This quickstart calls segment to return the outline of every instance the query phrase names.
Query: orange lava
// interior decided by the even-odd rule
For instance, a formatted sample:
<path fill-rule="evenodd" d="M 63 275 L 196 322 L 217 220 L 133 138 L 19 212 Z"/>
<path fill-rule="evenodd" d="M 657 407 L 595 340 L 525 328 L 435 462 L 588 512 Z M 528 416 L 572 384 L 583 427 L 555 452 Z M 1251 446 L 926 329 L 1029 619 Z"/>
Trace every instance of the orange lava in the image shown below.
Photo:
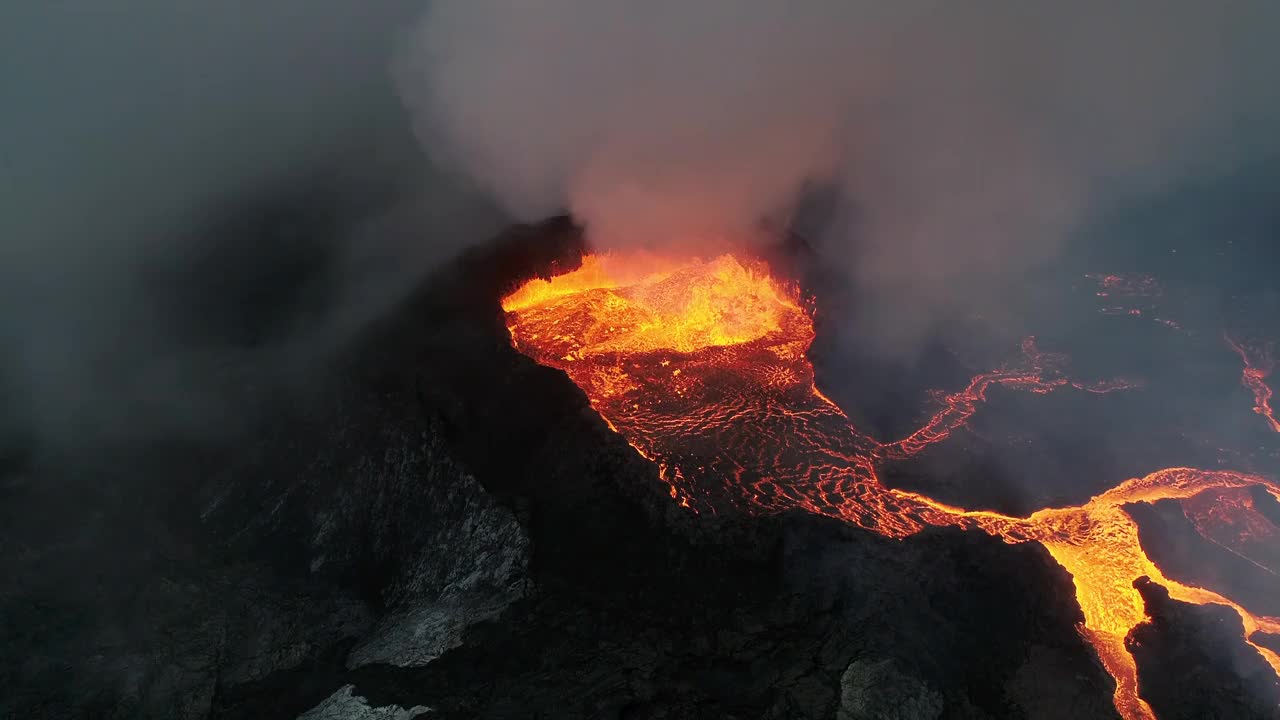
<path fill-rule="evenodd" d="M 1023 343 L 1023 362 L 975 376 L 961 392 L 938 396 L 938 409 L 919 430 L 891 442 L 881 442 L 858 430 L 840 409 L 817 389 L 807 351 L 814 336 L 813 323 L 795 289 L 771 277 L 764 264 L 727 255 L 709 260 L 587 256 L 580 270 L 548 280 L 533 280 L 502 301 L 514 346 L 540 363 L 564 370 L 611 426 L 656 465 L 674 500 L 698 513 L 775 512 L 798 508 L 841 519 L 889 537 L 903 538 L 930 526 L 954 526 L 987 532 L 1010 543 L 1039 542 L 1072 576 L 1084 620 L 1081 631 L 1116 682 L 1115 706 L 1126 719 L 1155 717 L 1138 692 L 1136 665 L 1125 644 L 1129 632 L 1146 619 L 1143 601 L 1132 583 L 1143 575 L 1168 588 L 1174 599 L 1226 605 L 1241 615 L 1247 639 L 1257 631 L 1280 634 L 1280 619 L 1255 615 L 1218 593 L 1170 580 L 1143 552 L 1136 525 L 1123 505 L 1165 499 L 1206 501 L 1216 491 L 1234 499 L 1239 489 L 1260 485 L 1280 498 L 1280 488 L 1265 478 L 1234 472 L 1171 468 L 1125 482 L 1077 507 L 1043 509 L 1026 518 L 946 506 L 923 495 L 884 487 L 877 474 L 881 462 L 909 457 L 944 439 L 968 421 L 993 385 L 1040 394 L 1062 390 L 1100 393 L 1132 387 L 1126 380 L 1087 384 L 1070 380 L 1063 372 L 1064 357 L 1038 350 L 1033 337 Z M 1196 527 L 1213 542 L 1218 534 L 1243 547 L 1213 513 L 1200 510 Z M 1253 646 L 1280 675 L 1280 658 L 1269 649 Z M 1142 279 L 1136 289 L 1151 293 L 1155 286 Z M 1126 289 L 1119 281 L 1103 281 L 1109 290 Z M 1226 503 L 1219 514 L 1234 516 Z"/>
<path fill-rule="evenodd" d="M 1184 514 L 1203 538 L 1252 564 L 1260 571 L 1274 576 L 1280 573 L 1280 529 L 1259 510 L 1251 488 L 1223 488 L 1204 492 L 1181 503 Z"/>
<path fill-rule="evenodd" d="M 1253 393 L 1255 400 L 1254 412 L 1263 417 L 1273 431 L 1280 432 L 1280 421 L 1278 421 L 1270 404 L 1272 392 L 1266 381 L 1273 368 L 1273 362 L 1268 354 L 1262 352 L 1256 360 L 1244 345 L 1229 338 L 1225 340 L 1240 356 L 1244 364 L 1241 383 Z"/>

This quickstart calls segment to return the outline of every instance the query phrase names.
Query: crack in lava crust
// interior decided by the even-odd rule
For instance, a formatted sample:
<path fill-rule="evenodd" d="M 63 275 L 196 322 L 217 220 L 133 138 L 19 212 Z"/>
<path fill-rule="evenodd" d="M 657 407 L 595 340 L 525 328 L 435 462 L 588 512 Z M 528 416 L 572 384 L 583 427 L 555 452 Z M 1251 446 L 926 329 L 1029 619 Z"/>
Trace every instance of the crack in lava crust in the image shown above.
<path fill-rule="evenodd" d="M 1032 337 L 1023 343 L 1024 363 L 979 374 L 961 392 L 938 396 L 939 408 L 921 428 L 896 442 L 881 442 L 856 428 L 839 408 L 815 387 L 813 367 L 806 355 L 815 329 L 796 289 L 773 278 L 763 263 L 726 255 L 708 261 L 630 256 L 586 256 L 581 269 L 547 280 L 532 280 L 502 301 L 514 346 L 540 363 L 563 370 L 587 394 L 593 406 L 640 454 L 656 463 L 674 501 L 698 513 L 765 513 L 799 509 L 840 519 L 889 537 L 903 538 L 930 526 L 954 526 L 987 532 L 1011 543 L 1038 541 L 1072 576 L 1085 621 L 1081 631 L 1116 682 L 1115 705 L 1125 718 L 1154 718 L 1151 708 L 1139 697 L 1136 664 L 1125 643 L 1130 630 L 1146 620 L 1143 601 L 1132 583 L 1144 576 L 1168 588 L 1173 598 L 1195 604 L 1224 604 L 1240 614 L 1248 641 L 1280 675 L 1280 656 L 1248 640 L 1255 632 L 1280 633 L 1280 619 L 1254 615 L 1219 593 L 1171 580 L 1145 555 L 1134 520 L 1122 508 L 1127 503 L 1190 499 L 1203 493 L 1261 485 L 1280 499 L 1280 488 L 1265 478 L 1236 472 L 1170 468 L 1125 482 L 1079 506 L 1043 509 L 1025 518 L 947 506 L 921 494 L 886 488 L 876 472 L 881 461 L 911 457 L 965 424 L 993 385 L 1041 394 L 1063 389 L 1103 393 L 1133 386 L 1124 380 L 1087 384 L 1068 379 L 1061 370 L 1064 357 L 1039 351 Z"/>
<path fill-rule="evenodd" d="M 1271 406 L 1272 391 L 1265 381 L 1273 369 L 1273 363 L 1269 354 L 1259 352 L 1259 359 L 1255 360 L 1246 347 L 1241 343 L 1226 337 L 1226 342 L 1240 357 L 1244 365 L 1240 382 L 1253 393 L 1255 400 L 1254 412 L 1264 419 L 1272 431 L 1280 433 L 1280 420 L 1277 419 Z"/>

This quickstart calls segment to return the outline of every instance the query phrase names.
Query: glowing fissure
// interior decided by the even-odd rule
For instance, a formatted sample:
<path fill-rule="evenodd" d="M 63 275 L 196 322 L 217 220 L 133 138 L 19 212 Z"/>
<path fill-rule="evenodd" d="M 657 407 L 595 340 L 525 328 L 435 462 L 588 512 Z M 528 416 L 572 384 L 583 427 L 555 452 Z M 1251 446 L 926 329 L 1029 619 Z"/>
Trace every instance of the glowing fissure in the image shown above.
<path fill-rule="evenodd" d="M 1253 393 L 1255 400 L 1254 411 L 1264 419 L 1272 431 L 1280 433 L 1280 423 L 1277 419 L 1271 406 L 1272 390 L 1266 382 L 1274 366 L 1271 357 L 1266 353 L 1259 353 L 1256 359 L 1244 345 L 1227 337 L 1226 341 L 1241 358 L 1244 365 L 1241 383 Z"/>
<path fill-rule="evenodd" d="M 1215 603 L 1232 608 L 1242 619 L 1246 639 L 1280 676 L 1280 656 L 1249 641 L 1254 632 L 1280 633 L 1280 619 L 1255 615 L 1219 593 L 1170 580 L 1144 553 L 1135 521 L 1122 508 L 1128 503 L 1200 499 L 1205 492 L 1229 493 L 1259 485 L 1280 498 L 1280 487 L 1261 477 L 1236 472 L 1170 468 L 1127 481 L 1077 507 L 1042 509 L 1025 518 L 948 506 L 923 495 L 884 487 L 877 474 L 881 462 L 911 457 L 965 425 L 993 385 L 1040 394 L 1066 389 L 1103 393 L 1134 386 L 1123 380 L 1089 384 L 1073 381 L 1063 373 L 1064 356 L 1040 351 L 1032 337 L 1023 342 L 1023 363 L 979 374 L 960 392 L 938 396 L 938 409 L 917 431 L 885 443 L 862 432 L 815 386 L 813 368 L 806 355 L 815 328 L 795 289 L 773 278 L 764 264 L 727 255 L 710 260 L 587 256 L 581 269 L 546 281 L 533 280 L 502 301 L 514 345 L 540 363 L 566 371 L 612 428 L 657 465 L 674 501 L 696 512 L 774 512 L 798 508 L 841 519 L 889 537 L 904 538 L 930 526 L 951 526 L 984 531 L 1011 543 L 1040 542 L 1071 575 L 1085 620 L 1081 631 L 1116 682 L 1115 705 L 1125 718 L 1153 718 L 1151 709 L 1138 695 L 1136 663 L 1124 643 L 1129 632 L 1146 619 L 1143 601 L 1132 583 L 1143 575 L 1167 588 L 1174 599 L 1198 604 Z M 1245 540 L 1219 537 L 1226 504 L 1216 514 L 1200 511 L 1192 520 L 1209 541 L 1233 543 L 1233 551 L 1248 553 Z M 1245 383 L 1254 391 L 1260 414 L 1271 419 L 1263 370 L 1235 345 L 1246 361 Z M 1106 276 L 1100 283 L 1107 292 L 1157 293 L 1159 288 L 1146 276 L 1134 281 Z"/>

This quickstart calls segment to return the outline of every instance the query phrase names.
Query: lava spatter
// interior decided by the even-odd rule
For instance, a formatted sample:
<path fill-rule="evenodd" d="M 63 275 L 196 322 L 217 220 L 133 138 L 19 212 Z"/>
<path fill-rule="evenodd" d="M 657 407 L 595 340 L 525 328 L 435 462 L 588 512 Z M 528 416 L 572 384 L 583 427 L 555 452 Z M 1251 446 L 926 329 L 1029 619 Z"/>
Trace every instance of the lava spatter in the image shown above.
<path fill-rule="evenodd" d="M 1079 506 L 1043 509 L 1024 518 L 947 506 L 921 494 L 884 487 L 877 473 L 881 463 L 913 456 L 966 424 L 993 385 L 1040 394 L 1061 390 L 1105 393 L 1133 386 L 1128 380 L 1085 384 L 1066 377 L 1063 356 L 1040 351 L 1033 337 L 1024 342 L 1022 362 L 975 376 L 962 391 L 938 396 L 938 409 L 919 429 L 903 438 L 882 443 L 855 427 L 840 408 L 817 389 L 807 351 L 815 335 L 812 321 L 795 288 L 772 277 L 764 263 L 725 255 L 707 261 L 631 256 L 588 256 L 579 270 L 549 280 L 533 280 L 503 300 L 514 346 L 540 363 L 564 370 L 616 432 L 657 465 L 674 501 L 696 512 L 772 513 L 799 508 L 840 519 L 889 537 L 902 538 L 934 525 L 985 531 L 1010 543 L 1039 542 L 1072 576 L 1085 621 L 1081 631 L 1117 683 L 1115 705 L 1125 718 L 1153 718 L 1152 710 L 1138 695 L 1136 664 L 1125 644 L 1129 631 L 1147 619 L 1142 599 L 1132 583 L 1143 576 L 1168 588 L 1174 599 L 1227 605 L 1242 617 L 1247 642 L 1255 632 L 1280 633 L 1280 619 L 1255 615 L 1223 595 L 1169 579 L 1146 555 L 1125 505 L 1140 502 L 1237 497 L 1236 490 L 1259 487 L 1280 498 L 1280 488 L 1264 478 L 1235 472 L 1171 468 L 1127 481 Z M 1197 529 L 1207 538 L 1247 545 L 1224 525 L 1223 517 L 1236 517 L 1227 503 L 1210 512 L 1197 504 Z M 1245 383 L 1254 390 L 1259 413 L 1271 419 L 1266 373 L 1237 346 L 1246 363 Z M 1100 293 L 1150 295 L 1159 288 L 1146 277 L 1133 281 L 1102 277 Z M 1280 656 L 1263 646 L 1253 646 L 1280 675 Z"/>

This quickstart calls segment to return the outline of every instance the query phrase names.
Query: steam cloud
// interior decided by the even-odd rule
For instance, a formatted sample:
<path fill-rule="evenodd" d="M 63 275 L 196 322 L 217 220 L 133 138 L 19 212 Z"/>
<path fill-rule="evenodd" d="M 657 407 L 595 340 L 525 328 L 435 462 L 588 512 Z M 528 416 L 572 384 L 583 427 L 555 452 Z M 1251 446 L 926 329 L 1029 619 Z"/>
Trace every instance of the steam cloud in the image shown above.
<path fill-rule="evenodd" d="M 874 296 L 894 299 L 893 329 L 909 336 L 925 331 L 931 309 L 1004 282 L 1054 255 L 1071 233 L 1110 206 L 1190 176 L 1222 172 L 1276 148 L 1277 86 L 1269 76 L 1280 57 L 1271 37 L 1280 23 L 1280 6 L 1266 0 L 1211 3 L 1179 0 L 1052 2 L 907 0 L 903 2 L 730 0 L 712 1 L 547 0 L 533 4 L 493 0 L 442 0 L 429 8 L 399 66 L 399 82 L 423 143 L 435 156 L 472 177 L 519 217 L 534 218 L 566 206 L 587 225 L 597 247 L 694 242 L 709 236 L 752 237 L 764 218 L 793 219 L 806 187 L 835 186 L 840 200 L 815 239 L 825 255 Z M 912 306 L 921 316 L 904 324 Z"/>

